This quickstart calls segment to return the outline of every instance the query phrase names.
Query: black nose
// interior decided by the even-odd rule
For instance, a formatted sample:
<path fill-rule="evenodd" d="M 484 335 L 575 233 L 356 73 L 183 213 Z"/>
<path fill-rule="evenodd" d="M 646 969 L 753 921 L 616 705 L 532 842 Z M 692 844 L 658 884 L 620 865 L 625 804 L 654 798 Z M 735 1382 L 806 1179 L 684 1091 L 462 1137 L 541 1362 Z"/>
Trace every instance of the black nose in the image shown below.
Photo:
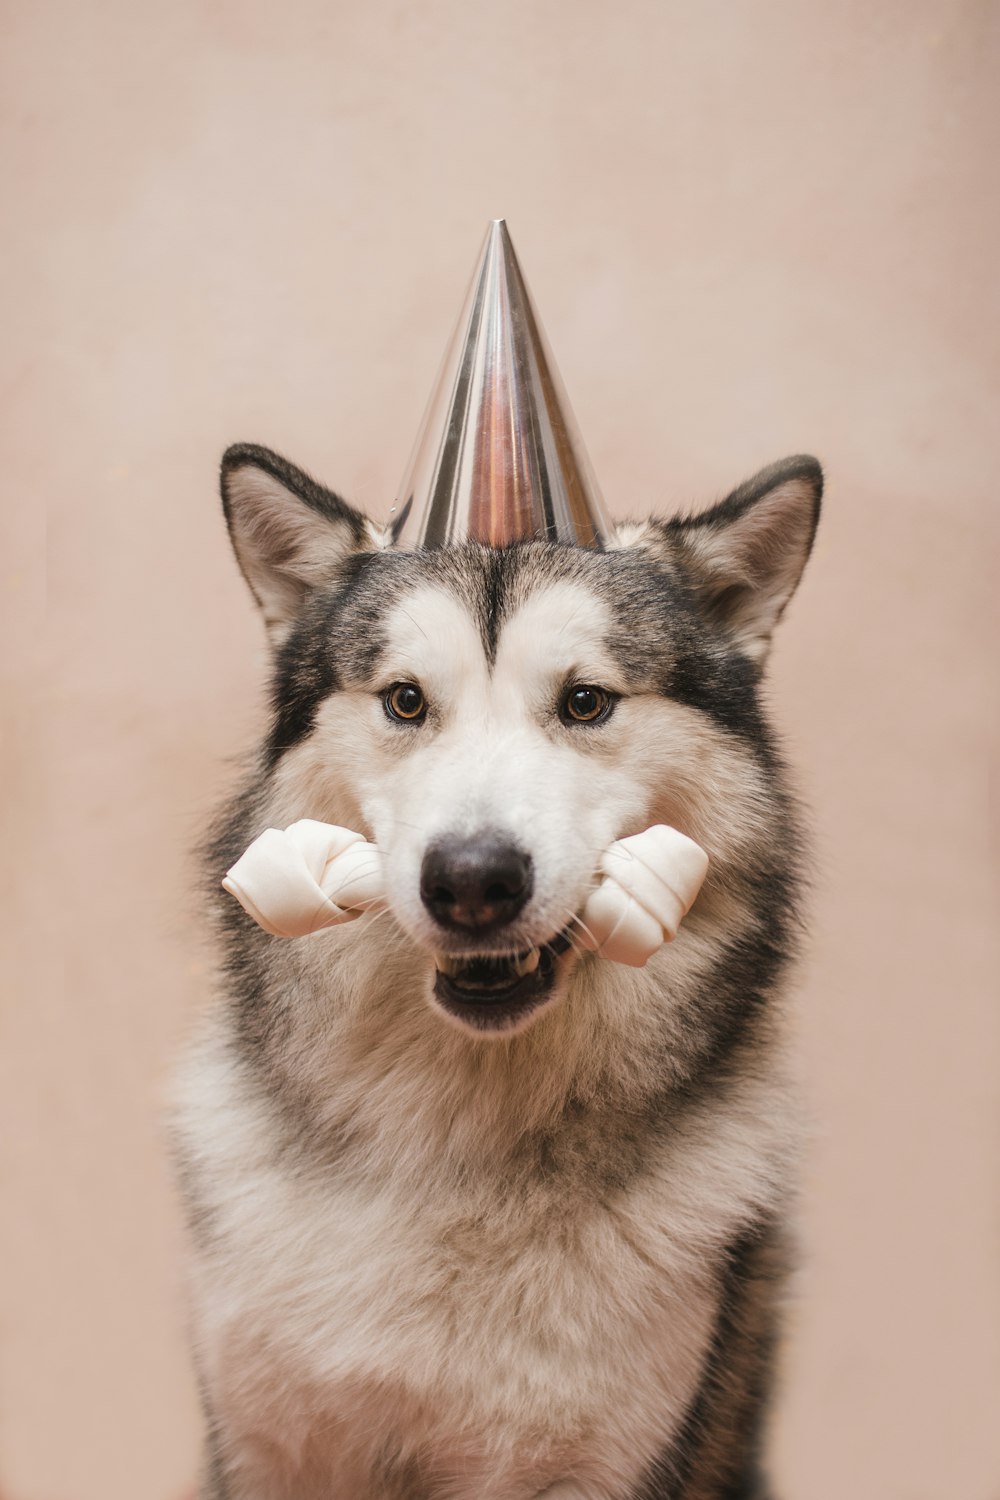
<path fill-rule="evenodd" d="M 501 926 L 511 921 L 527 903 L 533 891 L 533 870 L 531 857 L 502 835 L 486 832 L 470 837 L 445 837 L 429 847 L 423 858 L 420 887 L 422 900 L 433 917 L 443 926 L 480 931 Z"/>

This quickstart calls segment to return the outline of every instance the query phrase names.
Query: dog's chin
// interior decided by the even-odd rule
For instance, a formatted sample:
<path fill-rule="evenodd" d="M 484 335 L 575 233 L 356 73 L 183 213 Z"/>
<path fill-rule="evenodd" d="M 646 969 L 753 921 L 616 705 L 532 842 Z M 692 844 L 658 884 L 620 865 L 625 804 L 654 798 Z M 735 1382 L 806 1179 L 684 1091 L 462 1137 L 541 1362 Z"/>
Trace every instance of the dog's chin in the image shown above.
<path fill-rule="evenodd" d="M 560 934 L 548 943 L 519 956 L 462 954 L 456 955 L 435 954 L 436 969 L 433 988 L 435 1002 L 453 1022 L 476 1035 L 498 1037 L 524 1029 L 555 998 L 562 965 L 561 960 L 570 945 Z"/>

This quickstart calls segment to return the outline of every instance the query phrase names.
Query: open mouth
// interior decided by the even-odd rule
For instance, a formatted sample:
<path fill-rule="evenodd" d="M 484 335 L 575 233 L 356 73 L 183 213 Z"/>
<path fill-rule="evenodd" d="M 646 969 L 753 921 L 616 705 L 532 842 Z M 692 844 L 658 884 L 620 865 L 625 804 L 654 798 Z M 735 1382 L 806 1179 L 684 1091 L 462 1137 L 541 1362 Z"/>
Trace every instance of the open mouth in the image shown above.
<path fill-rule="evenodd" d="M 510 1029 L 536 1009 L 548 998 L 555 984 L 558 957 L 569 948 L 569 941 L 562 933 L 547 943 L 518 956 L 435 954 L 437 969 L 434 986 L 435 996 L 444 1009 L 473 1028 L 483 1031 L 504 1031 Z"/>

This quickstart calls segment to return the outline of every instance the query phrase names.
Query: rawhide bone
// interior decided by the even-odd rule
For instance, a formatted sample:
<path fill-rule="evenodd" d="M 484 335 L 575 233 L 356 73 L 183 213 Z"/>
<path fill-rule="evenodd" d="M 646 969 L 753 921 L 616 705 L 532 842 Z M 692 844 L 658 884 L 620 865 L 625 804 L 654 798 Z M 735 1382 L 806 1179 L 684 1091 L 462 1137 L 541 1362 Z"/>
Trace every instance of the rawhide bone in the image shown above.
<path fill-rule="evenodd" d="M 358 833 L 305 818 L 284 830 L 268 829 L 254 841 L 221 882 L 265 932 L 278 937 L 299 938 L 386 907 L 380 850 Z M 672 940 L 697 896 L 708 869 L 708 855 L 693 841 L 667 825 L 657 824 L 638 834 L 613 842 L 600 858 L 601 883 L 591 892 L 583 909 L 581 925 L 574 935 L 578 945 L 616 962 L 640 968 L 663 944 Z"/>

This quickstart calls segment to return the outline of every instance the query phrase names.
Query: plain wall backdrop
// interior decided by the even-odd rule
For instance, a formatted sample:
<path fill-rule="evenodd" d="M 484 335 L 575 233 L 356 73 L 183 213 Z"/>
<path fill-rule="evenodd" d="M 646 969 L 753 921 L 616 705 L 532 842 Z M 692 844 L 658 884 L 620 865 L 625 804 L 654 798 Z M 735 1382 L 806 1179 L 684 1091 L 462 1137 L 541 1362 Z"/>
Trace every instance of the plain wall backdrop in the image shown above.
<path fill-rule="evenodd" d="M 1000 1493 L 997 1133 L 1000 1066 L 995 880 L 985 788 L 996 717 L 1000 8 L 989 0 L 700 0 L 508 0 L 501 6 L 466 0 L 203 0 L 9 0 L 3 11 L 2 394 L 5 965 L 0 1063 L 0 1487 L 7 1500 L 177 1500 L 194 1477 L 199 1424 L 184 1335 L 178 1226 L 157 1119 L 171 1056 L 206 995 L 187 853 L 263 712 L 263 635 L 229 551 L 215 485 L 221 449 L 238 438 L 271 444 L 380 517 L 389 507 L 489 218 L 506 215 L 609 505 L 617 516 L 711 501 L 764 463 L 801 449 L 827 466 L 827 503 L 815 555 L 779 635 L 770 696 L 817 829 L 811 952 L 802 976 L 798 1052 L 816 1130 L 803 1185 L 803 1261 L 771 1446 L 781 1493 L 793 1500 L 995 1500 Z"/>

